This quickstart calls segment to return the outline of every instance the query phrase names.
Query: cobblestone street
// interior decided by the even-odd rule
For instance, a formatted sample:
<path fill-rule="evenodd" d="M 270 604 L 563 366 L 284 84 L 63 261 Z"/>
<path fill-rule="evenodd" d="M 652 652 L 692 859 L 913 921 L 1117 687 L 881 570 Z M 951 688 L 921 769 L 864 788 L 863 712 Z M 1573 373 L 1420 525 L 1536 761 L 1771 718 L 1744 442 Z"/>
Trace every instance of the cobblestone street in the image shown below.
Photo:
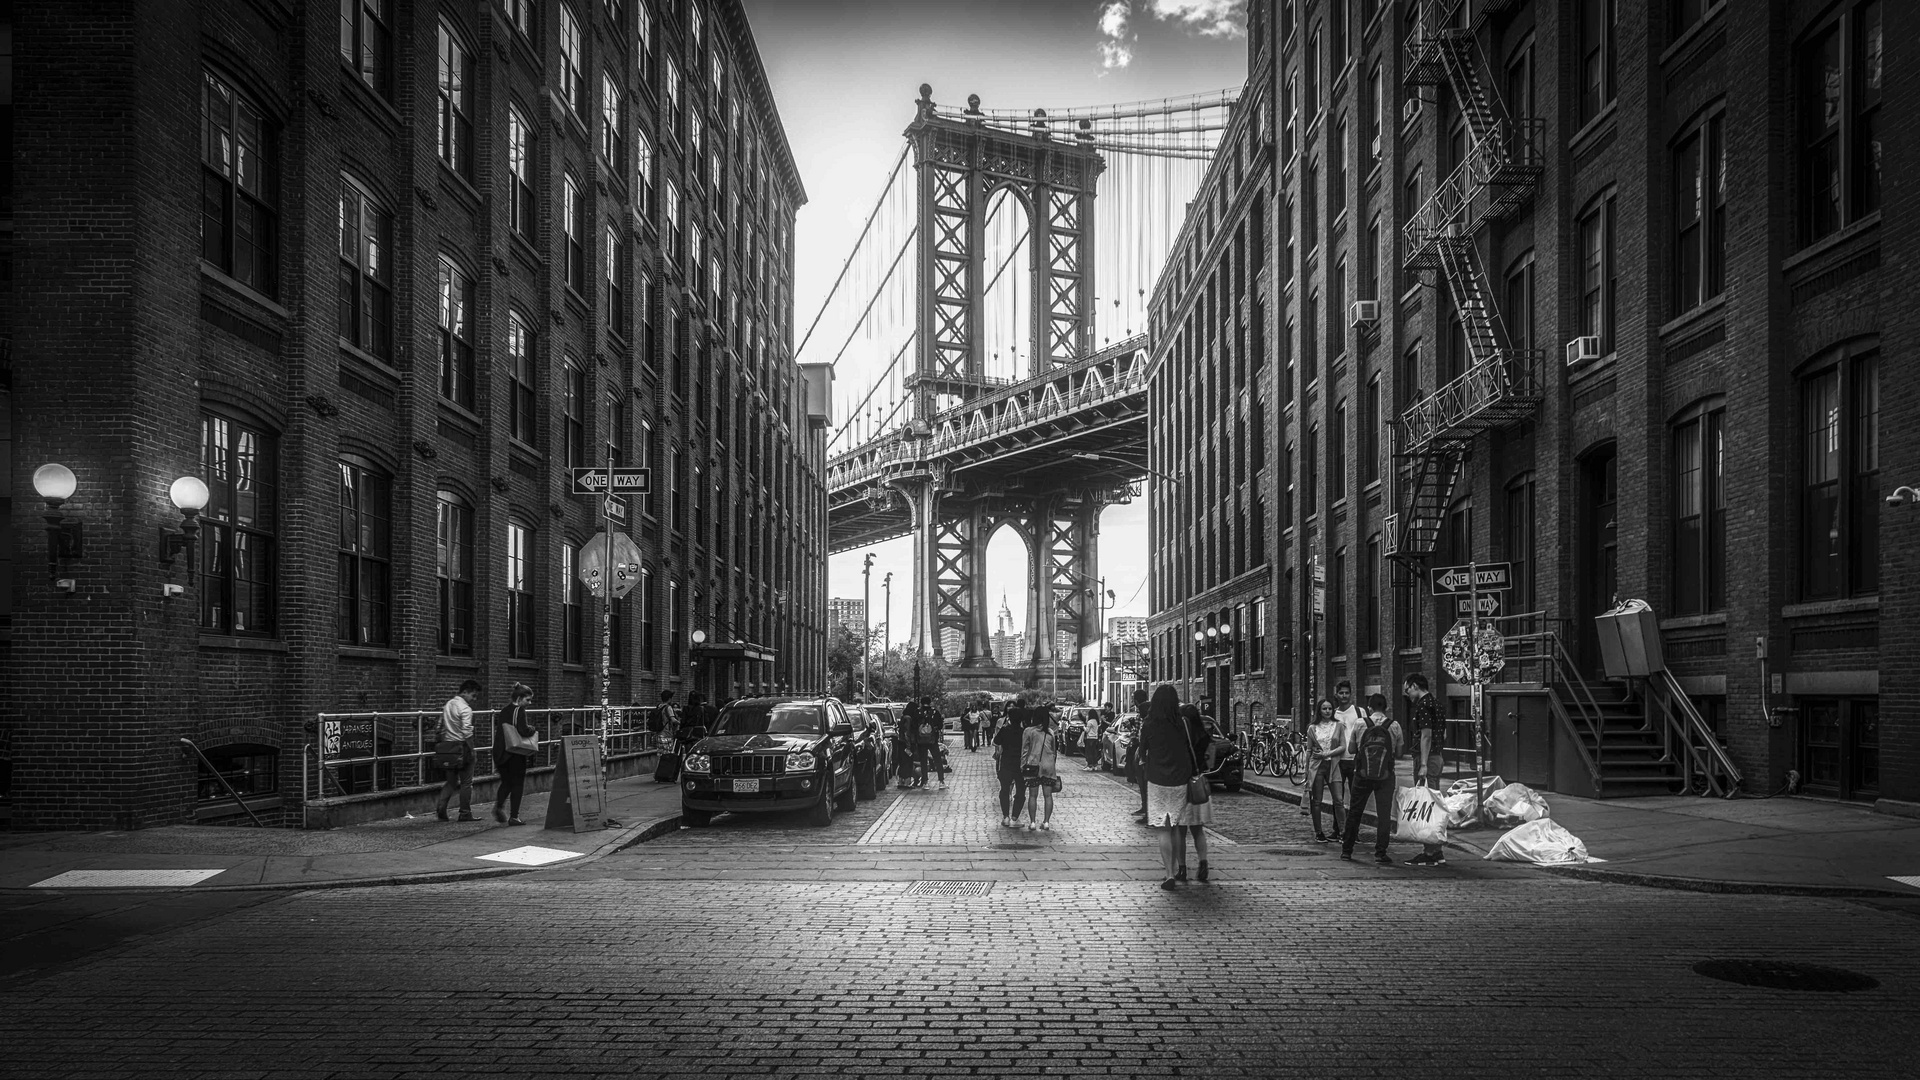
<path fill-rule="evenodd" d="M 1471 1076 L 1910 1076 L 1920 995 L 1920 924 L 1908 905 L 1770 896 L 1707 895 L 1600 884 L 1460 859 L 1435 872 L 1338 862 L 1289 803 L 1217 792 L 1216 881 L 1160 891 L 1149 831 L 1130 823 L 1131 793 L 1113 779 L 1069 768 L 1050 834 L 1000 829 L 987 757 L 959 752 L 950 788 L 888 793 L 822 831 L 788 819 L 720 819 L 570 870 L 459 884 L 306 891 L 239 908 L 231 901 L 88 957 L 22 972 L 4 982 L 5 1076 L 403 1077 L 488 1074 L 541 1076 L 1070 1075 L 1320 1076 L 1405 1069 Z M 1878 979 L 1878 988 L 1847 994 L 1760 989 L 1707 979 L 1692 968 L 1714 958 L 1792 961 L 1846 969 Z"/>

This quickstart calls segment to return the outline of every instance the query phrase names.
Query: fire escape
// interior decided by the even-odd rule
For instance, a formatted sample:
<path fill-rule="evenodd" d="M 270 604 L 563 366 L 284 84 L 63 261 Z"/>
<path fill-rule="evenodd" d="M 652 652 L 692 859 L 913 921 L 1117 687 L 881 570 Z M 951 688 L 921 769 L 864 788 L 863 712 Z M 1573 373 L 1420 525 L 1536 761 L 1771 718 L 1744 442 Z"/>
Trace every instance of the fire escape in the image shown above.
<path fill-rule="evenodd" d="M 1404 83 L 1410 88 L 1447 86 L 1465 123 L 1466 156 L 1403 227 L 1408 271 L 1435 271 L 1449 292 L 1464 333 L 1468 363 L 1463 374 L 1407 406 L 1393 428 L 1402 479 L 1398 511 L 1388 525 L 1390 550 L 1404 582 L 1433 553 L 1473 441 L 1482 432 L 1508 427 L 1532 417 L 1542 397 L 1538 350 L 1514 348 L 1501 323 L 1474 240 L 1482 228 L 1515 212 L 1530 199 L 1541 174 L 1542 121 L 1512 118 L 1492 88 L 1491 75 L 1472 29 L 1440 25 L 1452 21 L 1436 4 L 1422 5 L 1423 22 L 1408 40 Z"/>

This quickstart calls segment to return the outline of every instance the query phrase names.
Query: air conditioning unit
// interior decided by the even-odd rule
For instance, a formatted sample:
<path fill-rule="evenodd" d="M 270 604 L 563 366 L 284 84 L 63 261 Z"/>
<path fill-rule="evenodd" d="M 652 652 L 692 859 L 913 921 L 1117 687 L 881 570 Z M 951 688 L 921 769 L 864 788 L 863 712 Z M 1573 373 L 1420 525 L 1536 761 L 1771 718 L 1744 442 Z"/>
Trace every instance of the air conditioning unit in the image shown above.
<path fill-rule="evenodd" d="M 1419 116 L 1423 103 L 1417 98 L 1411 98 L 1403 102 L 1401 120 L 1403 126 L 1410 124 Z"/>
<path fill-rule="evenodd" d="M 1360 300 L 1352 303 L 1350 307 L 1351 313 L 1350 323 L 1356 327 L 1370 327 L 1378 321 L 1379 315 L 1379 300 Z"/>
<path fill-rule="evenodd" d="M 1601 339 L 1597 336 L 1579 336 L 1567 342 L 1565 348 L 1566 362 L 1568 366 L 1576 366 L 1583 363 L 1599 359 L 1601 355 Z"/>

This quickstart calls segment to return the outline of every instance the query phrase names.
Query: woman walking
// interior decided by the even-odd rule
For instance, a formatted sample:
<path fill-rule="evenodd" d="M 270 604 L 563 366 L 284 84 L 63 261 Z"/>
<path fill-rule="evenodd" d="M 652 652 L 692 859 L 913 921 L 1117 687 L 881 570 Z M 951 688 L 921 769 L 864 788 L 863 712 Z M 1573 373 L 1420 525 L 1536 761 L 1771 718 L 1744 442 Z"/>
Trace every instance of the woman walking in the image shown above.
<path fill-rule="evenodd" d="M 1022 738 L 1022 781 L 1026 788 L 1028 818 L 1027 829 L 1032 832 L 1036 826 L 1035 819 L 1039 816 L 1038 829 L 1050 832 L 1050 820 L 1054 807 L 1054 793 L 1059 783 L 1057 771 L 1057 747 L 1053 731 L 1054 719 L 1051 711 L 1043 710 L 1037 713 L 1033 723 L 1026 730 Z M 1038 807 L 1043 792 L 1045 799 L 1045 814 L 1040 817 Z"/>
<path fill-rule="evenodd" d="M 1324 698 L 1319 701 L 1318 719 L 1308 730 L 1311 777 L 1311 784 L 1308 799 L 1316 842 L 1325 844 L 1333 842 L 1321 827 L 1321 799 L 1323 791 L 1331 794 L 1334 836 L 1344 835 L 1346 785 L 1339 764 L 1346 756 L 1344 728 L 1336 718 L 1333 702 Z"/>
<path fill-rule="evenodd" d="M 495 768 L 499 778 L 493 815 L 497 823 L 523 825 L 518 815 L 528 768 L 536 751 L 531 744 L 537 730 L 526 713 L 533 696 L 532 688 L 517 682 L 511 689 L 511 704 L 497 714 L 492 744 Z M 508 736 L 509 728 L 517 738 Z"/>
<path fill-rule="evenodd" d="M 1178 695 L 1170 685 L 1162 684 L 1152 694 L 1140 732 L 1140 758 L 1146 782 L 1147 824 L 1160 830 L 1159 843 L 1165 875 L 1160 887 L 1169 891 L 1187 877 L 1186 850 L 1189 834 L 1199 859 L 1197 880 L 1207 882 L 1209 873 L 1204 828 L 1212 820 L 1210 803 L 1191 804 L 1188 799 L 1188 782 L 1203 776 L 1195 743 L 1196 736 L 1182 716 Z"/>

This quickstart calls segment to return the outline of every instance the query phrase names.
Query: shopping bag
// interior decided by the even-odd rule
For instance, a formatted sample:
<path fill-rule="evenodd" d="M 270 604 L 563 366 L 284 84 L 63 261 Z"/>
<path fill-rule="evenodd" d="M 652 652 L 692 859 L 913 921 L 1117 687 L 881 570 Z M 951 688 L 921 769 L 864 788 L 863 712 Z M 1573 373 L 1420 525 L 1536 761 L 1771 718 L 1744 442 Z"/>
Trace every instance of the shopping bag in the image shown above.
<path fill-rule="evenodd" d="M 1448 827 L 1447 814 L 1440 804 L 1440 796 L 1431 788 L 1416 786 L 1397 789 L 1394 831 L 1395 838 L 1426 844 L 1446 844 Z"/>
<path fill-rule="evenodd" d="M 1542 818 L 1521 824 L 1503 835 L 1483 858 L 1544 864 L 1568 864 L 1592 861 L 1582 841 L 1548 818 Z"/>
<path fill-rule="evenodd" d="M 1441 804 L 1446 811 L 1449 827 L 1457 827 L 1465 825 L 1474 820 L 1476 798 L 1470 784 L 1468 790 L 1458 791 L 1444 797 Z"/>

